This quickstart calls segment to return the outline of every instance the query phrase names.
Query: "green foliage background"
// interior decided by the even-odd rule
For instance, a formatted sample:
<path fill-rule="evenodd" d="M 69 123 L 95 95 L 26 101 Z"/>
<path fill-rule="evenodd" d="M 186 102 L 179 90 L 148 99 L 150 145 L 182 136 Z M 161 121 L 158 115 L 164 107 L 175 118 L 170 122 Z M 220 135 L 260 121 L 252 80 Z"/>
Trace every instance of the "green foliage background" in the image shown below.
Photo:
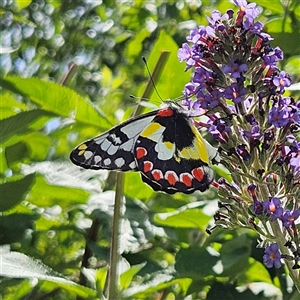
<path fill-rule="evenodd" d="M 82 170 L 71 164 L 68 158 L 70 152 L 78 143 L 97 135 L 126 119 L 134 109 L 137 101 L 128 95 L 142 95 L 149 77 L 141 58 L 145 56 L 152 71 L 162 50 L 170 51 L 170 56 L 156 85 L 163 99 L 178 97 L 191 76 L 177 60 L 177 52 L 190 30 L 201 24 L 207 25 L 206 15 L 215 9 L 225 13 L 228 8 L 235 8 L 229 0 L 179 1 L 113 1 L 1 0 L 1 107 L 0 134 L 1 138 L 0 165 L 1 182 L 0 189 L 0 252 L 0 299 L 104 299 L 107 292 L 107 275 L 111 241 L 115 180 L 114 172 Z M 217 207 L 216 189 L 190 195 L 167 195 L 154 192 L 140 180 L 139 174 L 128 172 L 125 176 L 124 193 L 124 217 L 121 224 L 120 247 L 122 259 L 120 264 L 119 299 L 275 299 L 296 299 L 295 292 L 286 277 L 285 269 L 267 270 L 262 262 L 263 250 L 256 248 L 256 237 L 251 231 L 239 230 L 228 231 L 217 229 L 209 236 L 205 231 Z M 290 73 L 295 83 L 299 81 L 300 58 L 299 53 L 299 0 L 271 1 L 257 0 L 257 4 L 264 8 L 260 19 L 268 33 L 274 37 L 273 45 L 282 48 L 286 57 L 280 67 Z M 145 111 L 160 104 L 160 98 L 153 93 Z M 87 252 L 89 254 L 86 268 L 80 268 Z M 98 230 L 93 231 L 95 223 Z"/>

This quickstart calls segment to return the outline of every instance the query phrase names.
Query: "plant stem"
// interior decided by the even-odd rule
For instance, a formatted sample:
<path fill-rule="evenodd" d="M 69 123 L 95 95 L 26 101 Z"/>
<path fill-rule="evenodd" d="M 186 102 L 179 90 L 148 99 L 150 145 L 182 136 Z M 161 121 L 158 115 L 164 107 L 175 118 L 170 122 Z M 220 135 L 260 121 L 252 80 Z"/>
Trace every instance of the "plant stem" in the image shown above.
<path fill-rule="evenodd" d="M 118 267 L 118 263 L 120 259 L 119 246 L 119 235 L 121 219 L 122 218 L 121 213 L 121 209 L 123 205 L 123 200 L 122 202 L 123 197 L 124 179 L 124 174 L 118 171 L 117 176 L 116 186 L 115 201 L 114 207 L 113 226 L 112 239 L 111 244 L 110 261 L 110 265 L 108 277 L 108 299 L 119 299 L 118 293 L 119 281 Z"/>
<path fill-rule="evenodd" d="M 109 262 L 110 267 L 108 277 L 108 289 L 107 298 L 110 300 L 115 300 L 119 299 L 119 284 L 118 263 L 120 259 L 119 247 L 120 225 L 122 217 L 121 212 L 123 205 L 124 205 L 122 200 L 123 198 L 124 184 L 124 174 L 120 172 L 117 173 L 116 189 L 114 209 L 112 239 L 111 243 L 110 264 Z M 158 80 L 169 56 L 170 52 L 166 51 L 162 51 L 154 69 L 152 76 L 152 80 L 149 80 L 142 96 L 142 98 L 149 98 L 154 88 L 153 84 Z M 132 115 L 132 117 L 136 116 L 142 113 L 144 107 L 137 105 L 135 110 Z"/>
<path fill-rule="evenodd" d="M 287 240 L 286 237 L 285 232 L 284 234 L 283 229 L 280 225 L 278 220 L 274 220 L 274 221 L 269 222 L 273 232 L 272 235 L 276 237 L 276 241 L 279 246 L 280 251 L 282 254 L 287 250 L 286 246 L 284 246 Z M 285 260 L 285 263 L 289 272 L 289 275 L 293 281 L 298 292 L 299 294 L 300 292 L 300 288 L 299 271 L 292 268 L 293 266 L 293 262 L 291 261 Z M 265 200 L 269 198 L 269 193 L 266 186 L 266 185 L 261 184 L 263 185 L 260 185 L 260 190 L 262 197 L 262 199 L 266 199 Z"/>
<path fill-rule="evenodd" d="M 282 232 L 282 230 L 278 222 L 278 220 L 273 220 L 275 221 L 270 222 L 271 227 L 273 231 L 273 235 L 277 237 L 276 240 L 276 241 L 279 246 L 280 252 L 283 253 L 286 251 L 286 247 L 284 246 L 287 240 L 286 240 L 284 232 Z M 300 289 L 299 270 L 292 269 L 293 265 L 293 262 L 288 260 L 285 260 L 285 265 L 287 266 L 289 273 L 289 275 L 293 281 L 298 292 L 300 295 Z"/>

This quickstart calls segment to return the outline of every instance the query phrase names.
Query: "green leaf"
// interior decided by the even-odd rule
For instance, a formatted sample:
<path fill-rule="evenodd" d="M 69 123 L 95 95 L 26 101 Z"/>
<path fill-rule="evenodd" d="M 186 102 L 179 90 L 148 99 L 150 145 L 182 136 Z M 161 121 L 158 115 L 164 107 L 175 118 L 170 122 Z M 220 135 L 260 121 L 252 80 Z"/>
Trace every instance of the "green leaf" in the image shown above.
<path fill-rule="evenodd" d="M 103 267 L 97 270 L 96 273 L 95 277 L 96 285 L 100 291 L 104 292 L 107 276 L 108 270 L 109 270 L 108 266 L 104 267 Z"/>
<path fill-rule="evenodd" d="M 34 221 L 37 217 L 27 214 L 15 213 L 5 216 L 0 216 L 0 245 L 10 244 L 15 243 L 20 243 L 26 236 L 26 232 L 28 232 L 28 230 L 33 230 L 34 228 Z"/>
<path fill-rule="evenodd" d="M 236 287 L 232 284 L 227 283 L 227 282 L 224 283 L 216 281 L 210 285 L 210 289 L 207 295 L 207 300 L 224 299 L 244 300 L 247 299 L 266 300 L 271 299 L 273 298 L 265 298 L 263 295 L 262 297 L 259 293 L 259 296 L 253 293 L 248 289 L 242 291 L 237 291 Z"/>
<path fill-rule="evenodd" d="M 279 0 L 273 0 L 272 3 L 272 7 L 271 7 L 270 7 L 269 3 L 264 0 L 256 0 L 255 2 L 256 4 L 265 8 L 269 10 L 271 8 L 272 11 L 272 13 L 276 13 L 280 15 L 284 14 L 283 13 L 283 6 L 281 1 Z"/>
<path fill-rule="evenodd" d="M 120 246 L 123 251 L 128 253 L 137 249 L 141 246 L 139 245 L 145 244 L 155 236 L 161 234 L 161 230 L 150 223 L 147 206 L 143 202 L 139 200 L 135 199 L 126 198 L 126 210 L 122 222 L 122 226 L 127 229 L 122 235 L 120 241 Z"/>
<path fill-rule="evenodd" d="M 184 72 L 185 67 L 185 63 L 180 63 L 177 54 L 178 50 L 178 46 L 172 38 L 163 29 L 160 33 L 159 37 L 155 43 L 150 55 L 148 63 L 150 70 L 152 70 L 157 61 L 159 56 L 162 51 L 170 51 L 170 55 L 164 68 L 161 75 L 160 79 L 156 83 L 156 87 L 161 97 L 165 100 L 170 99 L 174 99 L 182 95 L 182 92 L 186 83 L 190 81 L 191 76 L 190 72 Z M 161 102 L 161 100 L 155 93 L 151 98 L 151 102 L 156 104 Z"/>
<path fill-rule="evenodd" d="M 227 181 L 231 183 L 232 182 L 232 178 L 230 172 L 222 165 L 210 165 L 210 167 L 214 170 L 215 174 L 219 174 L 217 175 L 219 176 L 226 179 Z"/>
<path fill-rule="evenodd" d="M 284 24 L 285 19 L 284 19 L 282 15 L 280 15 L 280 16 L 276 18 L 272 18 L 272 20 L 265 24 L 265 26 L 268 30 L 269 34 L 273 36 L 275 34 L 280 34 L 286 35 L 292 33 L 292 29 L 291 24 L 287 23 Z M 284 33 L 283 31 L 284 28 Z M 294 41 L 289 41 L 292 42 Z"/>
<path fill-rule="evenodd" d="M 26 144 L 22 142 L 17 142 L 17 143 L 10 146 L 6 147 L 5 151 L 6 161 L 7 159 L 7 164 L 11 167 L 13 163 L 17 163 L 22 161 L 24 158 L 28 156 L 28 149 Z"/>
<path fill-rule="evenodd" d="M 173 284 L 172 280 L 173 276 L 169 274 L 166 273 L 166 271 L 162 271 L 164 272 L 160 272 L 152 273 L 151 275 L 149 274 L 150 278 L 145 282 L 141 284 L 141 283 L 125 290 L 122 293 L 122 299 L 129 297 L 129 299 L 140 299 L 139 296 L 151 295 L 155 292 L 159 290 L 165 289 Z"/>
<path fill-rule="evenodd" d="M 300 63 L 300 55 L 298 56 L 294 56 L 287 60 L 287 64 L 285 66 L 285 71 L 291 75 L 294 74 L 295 76 L 298 75 Z M 298 80 L 298 84 L 299 86 L 299 82 Z M 297 84 L 296 81 L 295 84 Z M 286 89 L 289 90 L 289 88 Z"/>
<path fill-rule="evenodd" d="M 32 134 L 26 135 L 22 141 L 22 143 L 26 143 L 30 152 L 30 158 L 34 161 L 41 161 L 46 160 L 51 144 L 51 139 L 49 136 L 39 132 L 33 132 Z"/>
<path fill-rule="evenodd" d="M 15 3 L 19 11 L 25 8 L 31 4 L 32 0 L 15 0 Z"/>
<path fill-rule="evenodd" d="M 4 143 L 6 140 L 15 135 L 19 135 L 26 134 L 33 131 L 33 128 L 31 128 L 31 125 L 36 121 L 42 117 L 49 116 L 53 116 L 53 114 L 46 111 L 40 109 L 36 109 L 36 110 L 27 111 L 18 113 L 18 114 L 5 119 L 0 120 L 0 129 L 1 143 Z"/>
<path fill-rule="evenodd" d="M 205 229 L 211 217 L 204 214 L 201 209 L 197 208 L 190 208 L 191 205 L 181 207 L 180 209 L 171 212 L 165 213 L 160 213 L 155 215 L 154 219 L 157 223 L 161 225 L 179 228 L 198 228 Z"/>
<path fill-rule="evenodd" d="M 66 279 L 60 274 L 56 272 L 47 266 L 37 261 L 32 258 L 20 253 L 16 252 L 6 252 L 4 248 L 0 248 L 1 253 L 0 258 L 0 263 L 1 267 L 0 272 L 0 276 L 11 278 L 30 278 L 32 279 L 37 278 L 40 280 L 55 282 L 57 286 L 64 288 L 70 291 L 74 292 L 79 296 L 85 298 L 92 296 L 96 297 L 96 292 L 86 287 L 77 284 L 71 281 Z"/>
<path fill-rule="evenodd" d="M 12 95 L 8 93 L 4 93 L 3 90 L 0 94 L 0 100 L 1 98 L 0 105 L 0 119 L 8 118 L 9 117 L 18 113 L 19 112 L 27 110 L 27 109 L 26 105 L 18 101 L 11 96 Z"/>
<path fill-rule="evenodd" d="M 73 205 L 78 204 L 82 204 L 86 202 L 88 197 L 90 194 L 86 191 L 79 188 L 74 188 L 63 186 L 54 185 L 47 183 L 45 179 L 41 176 L 36 176 L 36 182 L 32 188 L 28 196 L 27 200 L 36 205 L 40 207 L 52 207 L 50 206 L 58 205 L 63 208 L 69 207 L 69 208 Z"/>
<path fill-rule="evenodd" d="M 138 56 L 142 56 L 140 54 L 142 50 L 143 42 L 148 36 L 149 38 L 150 32 L 145 28 L 144 28 L 136 34 L 134 38 L 132 38 L 130 42 L 128 44 L 125 52 L 126 54 L 127 59 L 129 59 L 131 63 L 133 63 L 135 59 L 136 60 Z"/>
<path fill-rule="evenodd" d="M 25 298 L 27 294 L 31 293 L 33 289 L 32 282 L 33 281 L 21 279 L 9 279 L 5 278 L 7 279 L 1 281 L 0 284 L 0 290 L 4 293 L 0 295 L 7 300 L 21 300 Z M 5 292 L 5 289 L 10 291 L 8 293 Z"/>
<path fill-rule="evenodd" d="M 234 237 L 232 240 L 223 243 L 220 253 L 222 261 L 223 269 L 222 276 L 230 276 L 235 277 L 239 273 L 244 273 L 249 266 L 249 262 L 248 260 L 250 256 L 251 250 L 251 246 L 252 242 L 245 233 L 244 235 Z"/>
<path fill-rule="evenodd" d="M 0 210 L 1 212 L 7 210 L 11 208 L 23 200 L 27 194 L 31 187 L 35 179 L 35 174 L 30 174 L 19 180 L 6 182 L 7 183 L 0 184 L 0 193 L 1 197 L 0 206 Z"/>
<path fill-rule="evenodd" d="M 215 271 L 214 273 L 213 268 L 219 260 L 219 257 L 211 255 L 206 249 L 202 248 L 191 248 L 185 249 L 181 248 L 176 256 L 176 260 L 175 267 L 178 277 L 190 277 L 196 279 L 196 278 L 200 279 L 207 276 L 211 275 L 216 276 Z"/>
<path fill-rule="evenodd" d="M 110 125 L 106 118 L 101 113 L 93 104 L 70 89 L 55 83 L 43 81 L 37 78 L 4 77 L 1 83 L 3 87 L 9 89 L 13 92 L 29 97 L 31 101 L 39 105 L 42 109 L 63 117 L 71 117 L 80 122 L 90 125 L 96 126 L 101 129 L 108 129 Z"/>
<path fill-rule="evenodd" d="M 189 278 L 181 278 L 179 279 L 175 279 L 167 280 L 166 279 L 164 283 L 163 280 L 156 286 L 153 285 L 151 280 L 143 284 L 140 284 L 140 283 L 136 285 L 131 288 L 129 288 L 122 293 L 122 295 L 127 297 L 130 299 L 152 299 L 154 294 L 155 293 L 159 291 L 165 290 L 167 294 L 168 288 L 168 287 L 175 286 L 177 291 L 182 290 L 180 291 L 182 295 L 186 295 L 188 289 L 192 282 L 193 281 Z M 156 279 L 160 280 L 165 278 L 159 273 L 155 273 L 160 277 Z M 170 297 L 165 297 L 165 299 L 174 299 L 174 297 L 168 298 Z M 173 296 L 174 296 L 173 292 L 169 293 Z M 183 299 L 182 297 L 178 299 Z M 155 274 L 153 277 L 155 278 Z"/>
<path fill-rule="evenodd" d="M 1 151 L 0 152 L 0 174 L 4 174 L 5 170 L 7 170 L 8 166 L 7 167 L 7 162 L 5 152 L 2 147 L 0 147 Z"/>
<path fill-rule="evenodd" d="M 289 33 L 282 32 L 280 33 L 271 33 L 274 40 L 279 41 L 280 41 L 276 46 L 279 44 L 279 46 L 285 55 L 290 56 L 294 56 L 299 55 L 300 49 L 300 45 L 298 37 L 299 37 L 299 32 L 295 32 Z"/>
<path fill-rule="evenodd" d="M 263 282 L 271 284 L 273 283 L 269 272 L 263 264 L 257 261 L 250 257 L 249 260 L 250 265 L 244 274 L 242 274 L 238 277 L 239 285 L 244 284 L 246 284 L 250 282 Z"/>
<path fill-rule="evenodd" d="M 152 189 L 142 181 L 141 176 L 138 172 L 129 172 L 124 175 L 124 194 L 129 197 L 139 199 L 149 199 L 153 193 L 154 193 Z"/>
<path fill-rule="evenodd" d="M 120 286 L 122 290 L 128 288 L 131 282 L 133 277 L 146 265 L 146 262 L 139 264 L 133 266 L 128 270 L 121 274 L 120 279 Z"/>

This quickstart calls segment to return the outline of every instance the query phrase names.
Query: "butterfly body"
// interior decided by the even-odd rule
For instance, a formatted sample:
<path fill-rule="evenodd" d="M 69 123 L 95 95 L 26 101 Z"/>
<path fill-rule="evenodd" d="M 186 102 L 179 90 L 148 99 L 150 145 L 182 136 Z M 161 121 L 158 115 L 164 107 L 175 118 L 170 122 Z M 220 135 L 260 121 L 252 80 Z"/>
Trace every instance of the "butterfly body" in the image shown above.
<path fill-rule="evenodd" d="M 126 171 L 139 171 L 144 182 L 148 184 L 155 190 L 162 191 L 172 194 L 176 192 L 191 193 L 197 190 L 204 191 L 208 188 L 213 179 L 213 172 L 209 165 L 210 159 L 216 155 L 208 147 L 185 110 L 173 102 L 166 102 L 164 107 L 158 110 L 130 119 L 95 138 L 91 139 L 80 145 L 72 151 L 70 157 L 73 163 L 82 167 L 92 169 L 102 169 Z"/>

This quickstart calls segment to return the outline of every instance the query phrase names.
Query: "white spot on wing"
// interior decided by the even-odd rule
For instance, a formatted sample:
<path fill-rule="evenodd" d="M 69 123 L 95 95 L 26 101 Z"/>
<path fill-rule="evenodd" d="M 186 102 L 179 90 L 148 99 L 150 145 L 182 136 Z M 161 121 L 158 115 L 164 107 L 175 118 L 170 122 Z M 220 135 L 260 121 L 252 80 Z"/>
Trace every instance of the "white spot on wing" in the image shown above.
<path fill-rule="evenodd" d="M 128 142 L 123 143 L 120 147 L 120 149 L 122 149 L 129 152 L 132 152 L 133 148 L 135 143 L 131 140 L 126 141 Z"/>
<path fill-rule="evenodd" d="M 97 145 L 98 144 L 102 143 L 103 140 L 107 138 L 106 137 L 109 135 L 107 134 L 103 134 L 99 136 L 95 138 L 94 137 L 94 141 Z"/>
<path fill-rule="evenodd" d="M 84 154 L 85 159 L 88 160 L 92 155 L 93 157 L 93 152 L 89 151 L 85 151 Z"/>
<path fill-rule="evenodd" d="M 117 151 L 119 147 L 117 146 L 112 145 L 107 149 L 107 153 L 110 155 L 114 155 Z"/>
<path fill-rule="evenodd" d="M 137 137 L 151 121 L 152 120 L 154 116 L 148 116 L 150 117 L 146 117 L 139 119 L 135 120 L 120 128 L 121 131 L 126 134 L 129 139 L 132 139 L 133 137 Z"/>
<path fill-rule="evenodd" d="M 129 166 L 130 169 L 135 169 L 137 166 L 135 161 L 134 161 L 130 163 Z"/>
<path fill-rule="evenodd" d="M 107 166 L 111 164 L 111 159 L 110 158 L 106 158 L 103 162 L 105 166 Z"/>
<path fill-rule="evenodd" d="M 102 158 L 98 155 L 97 154 L 94 158 L 94 163 L 96 164 L 100 162 Z"/>
<path fill-rule="evenodd" d="M 108 151 L 106 150 L 110 147 L 111 143 L 111 142 L 106 139 L 105 139 L 100 146 L 103 151 Z"/>
<path fill-rule="evenodd" d="M 118 168 L 122 167 L 125 163 L 125 162 L 124 158 L 120 157 L 116 159 L 115 162 L 115 163 Z"/>
<path fill-rule="evenodd" d="M 174 155 L 175 151 L 175 144 L 172 144 L 172 148 L 170 149 L 167 147 L 165 143 L 161 140 L 159 140 L 156 145 L 155 148 L 156 151 L 160 160 L 167 160 L 171 159 Z"/>
<path fill-rule="evenodd" d="M 122 142 L 120 138 L 121 137 L 116 136 L 116 134 L 111 134 L 110 137 L 114 144 L 116 145 L 120 145 Z"/>

